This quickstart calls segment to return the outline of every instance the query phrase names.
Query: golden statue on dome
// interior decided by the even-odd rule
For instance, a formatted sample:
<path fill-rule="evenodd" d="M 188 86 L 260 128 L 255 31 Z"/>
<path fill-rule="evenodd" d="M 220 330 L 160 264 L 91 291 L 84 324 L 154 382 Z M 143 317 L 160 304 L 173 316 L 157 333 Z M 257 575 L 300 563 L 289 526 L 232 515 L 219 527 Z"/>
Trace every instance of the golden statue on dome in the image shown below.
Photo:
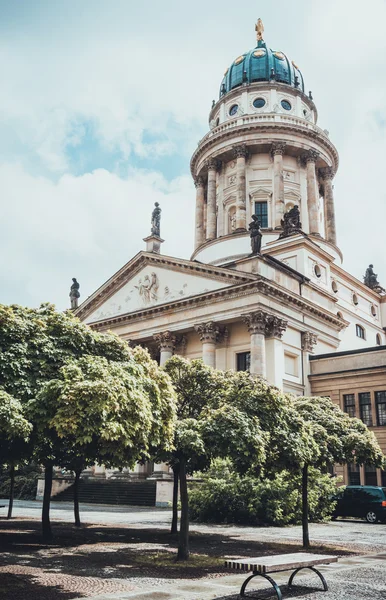
<path fill-rule="evenodd" d="M 255 26 L 255 30 L 257 33 L 257 41 L 263 41 L 264 26 L 261 18 L 259 18 Z"/>

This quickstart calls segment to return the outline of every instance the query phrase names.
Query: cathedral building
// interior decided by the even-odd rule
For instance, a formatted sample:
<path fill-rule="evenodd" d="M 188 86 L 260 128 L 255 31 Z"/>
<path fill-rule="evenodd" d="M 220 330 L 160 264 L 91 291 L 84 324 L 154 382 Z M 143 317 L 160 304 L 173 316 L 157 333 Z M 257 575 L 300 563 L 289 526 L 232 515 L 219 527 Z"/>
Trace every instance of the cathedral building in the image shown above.
<path fill-rule="evenodd" d="M 256 25 L 257 46 L 237 56 L 222 77 L 218 98 L 209 112 L 209 129 L 193 153 L 190 166 L 196 190 L 195 207 L 195 243 L 191 257 L 183 260 L 163 255 L 160 225 L 160 206 L 154 208 L 150 237 L 145 238 L 146 246 L 75 310 L 77 317 L 98 331 L 113 331 L 133 345 L 142 344 L 162 365 L 174 352 L 190 359 L 202 358 L 205 363 L 219 369 L 248 370 L 287 392 L 299 395 L 328 395 L 350 414 L 360 417 L 375 431 L 386 450 L 386 296 L 371 266 L 367 269 L 364 283 L 344 270 L 335 214 L 334 182 L 339 166 L 339 156 L 327 130 L 318 126 L 318 111 L 298 66 L 281 50 L 273 50 L 265 43 L 263 26 L 260 19 Z M 386 481 L 386 475 L 370 467 L 353 472 L 344 471 L 345 481 L 365 483 Z"/>

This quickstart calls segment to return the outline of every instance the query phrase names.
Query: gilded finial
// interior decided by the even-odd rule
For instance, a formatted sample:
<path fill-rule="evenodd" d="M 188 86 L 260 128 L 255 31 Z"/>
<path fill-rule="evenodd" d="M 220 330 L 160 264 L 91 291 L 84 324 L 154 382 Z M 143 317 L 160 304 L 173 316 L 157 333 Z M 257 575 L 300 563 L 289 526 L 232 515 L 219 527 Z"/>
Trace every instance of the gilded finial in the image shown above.
<path fill-rule="evenodd" d="M 262 21 L 261 18 L 259 18 L 255 26 L 255 30 L 257 33 L 257 41 L 263 41 L 264 26 Z"/>

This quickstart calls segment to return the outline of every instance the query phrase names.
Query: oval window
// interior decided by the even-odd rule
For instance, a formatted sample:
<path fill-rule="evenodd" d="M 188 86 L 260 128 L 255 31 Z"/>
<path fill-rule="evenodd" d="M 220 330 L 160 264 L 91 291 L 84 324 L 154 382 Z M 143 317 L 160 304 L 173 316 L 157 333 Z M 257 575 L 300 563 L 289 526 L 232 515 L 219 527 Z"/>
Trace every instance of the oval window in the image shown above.
<path fill-rule="evenodd" d="M 337 316 L 341 319 L 343 319 L 344 318 L 342 313 L 338 311 L 337 314 Z"/>
<path fill-rule="evenodd" d="M 315 265 L 314 268 L 314 272 L 316 276 L 316 277 L 320 278 L 322 274 L 321 269 L 319 265 Z"/>
<path fill-rule="evenodd" d="M 331 286 L 334 293 L 337 293 L 338 291 L 338 286 L 336 281 L 334 279 L 331 283 Z"/>
<path fill-rule="evenodd" d="M 229 111 L 229 115 L 232 116 L 236 115 L 238 110 L 238 106 L 239 105 L 235 104 L 233 105 L 232 105 Z"/>
<path fill-rule="evenodd" d="M 281 103 L 282 108 L 285 110 L 289 111 L 293 108 L 288 100 L 282 100 Z"/>
<path fill-rule="evenodd" d="M 256 108 L 261 108 L 265 106 L 266 102 L 264 98 L 256 98 L 253 102 L 253 106 Z"/>
<path fill-rule="evenodd" d="M 234 62 L 235 66 L 236 65 L 240 64 L 244 59 L 246 57 L 243 55 L 239 56 Z"/>
<path fill-rule="evenodd" d="M 373 317 L 376 317 L 377 313 L 377 311 L 375 305 L 372 304 L 371 307 L 371 313 Z"/>
<path fill-rule="evenodd" d="M 359 303 L 357 295 L 354 293 L 353 292 L 352 299 L 354 305 L 358 305 Z"/>

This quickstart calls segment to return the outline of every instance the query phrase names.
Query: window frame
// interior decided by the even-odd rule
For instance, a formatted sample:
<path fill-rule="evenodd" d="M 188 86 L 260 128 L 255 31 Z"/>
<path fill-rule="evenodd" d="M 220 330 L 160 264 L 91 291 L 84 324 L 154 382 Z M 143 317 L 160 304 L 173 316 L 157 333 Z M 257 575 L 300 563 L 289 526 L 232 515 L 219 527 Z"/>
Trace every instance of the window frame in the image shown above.
<path fill-rule="evenodd" d="M 361 392 L 358 394 L 359 404 L 360 418 L 364 424 L 368 426 L 368 427 L 372 427 L 373 425 L 372 404 L 371 403 L 371 392 Z M 364 407 L 368 407 L 366 411 L 363 411 Z M 366 395 L 366 403 L 363 400 Z M 367 416 L 365 420 L 365 412 L 367 412 Z M 367 400 L 368 396 L 368 402 Z"/>
<path fill-rule="evenodd" d="M 343 404 L 344 412 L 350 416 L 351 418 L 355 418 L 356 416 L 356 411 L 355 396 L 354 392 L 349 394 L 344 394 L 343 397 Z M 350 404 L 346 401 L 350 398 L 351 403 Z"/>
<path fill-rule="evenodd" d="M 375 397 L 375 401 L 376 417 L 377 426 L 386 426 L 386 390 L 378 390 L 374 392 Z M 379 396 L 377 396 L 381 394 L 385 395 L 382 400 L 379 400 Z M 380 406 L 382 408 L 380 411 Z"/>
<path fill-rule="evenodd" d="M 243 352 L 237 352 L 236 355 L 236 371 L 239 372 L 250 372 L 250 368 L 251 352 L 249 351 L 245 351 Z M 247 368 L 241 368 L 241 362 L 244 358 L 245 362 L 245 367 Z"/>
<path fill-rule="evenodd" d="M 365 328 L 361 325 L 357 323 L 356 324 L 356 337 L 360 338 L 361 339 L 366 340 L 366 332 Z"/>
<path fill-rule="evenodd" d="M 255 200 L 254 203 L 254 214 L 258 217 L 260 224 L 261 228 L 268 228 L 269 226 L 268 204 L 269 203 L 265 200 Z M 263 215 L 264 211 L 261 211 L 260 215 L 257 211 L 257 205 L 260 205 L 265 207 L 265 215 L 264 213 Z M 263 223 L 263 218 L 261 217 L 265 217 L 265 221 L 264 221 L 266 224 Z"/>

